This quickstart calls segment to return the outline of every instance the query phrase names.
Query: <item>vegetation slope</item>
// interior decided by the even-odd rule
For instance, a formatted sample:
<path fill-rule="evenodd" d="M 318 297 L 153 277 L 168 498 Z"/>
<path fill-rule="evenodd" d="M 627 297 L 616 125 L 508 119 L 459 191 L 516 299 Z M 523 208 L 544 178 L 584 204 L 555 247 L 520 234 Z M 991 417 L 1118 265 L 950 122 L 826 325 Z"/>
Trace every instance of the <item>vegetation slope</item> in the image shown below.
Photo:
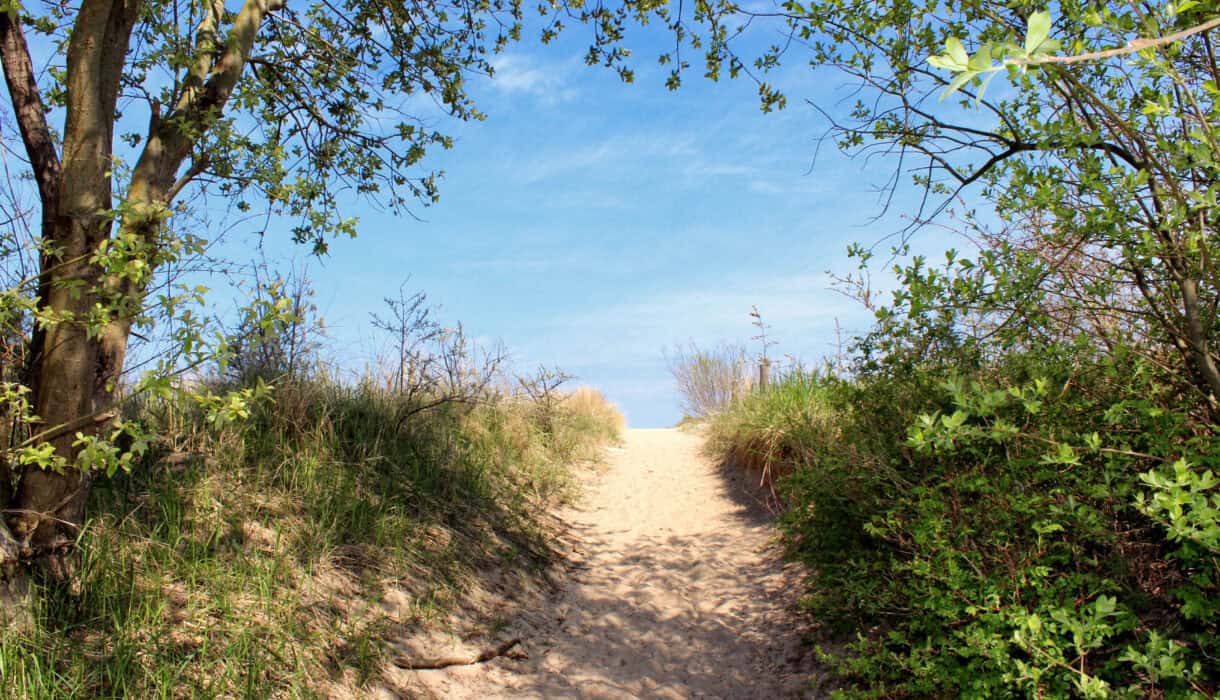
<path fill-rule="evenodd" d="M 573 467 L 596 457 L 598 445 L 615 439 L 623 420 L 598 392 L 586 389 L 537 401 L 521 392 L 487 391 L 474 403 L 450 402 L 416 413 L 427 397 L 410 398 L 371 381 L 347 385 L 320 374 L 284 381 L 264 398 L 252 402 L 246 419 L 208 422 L 208 412 L 182 399 L 143 399 L 128 412 L 159 438 L 128 472 L 98 481 L 80 546 L 82 561 L 73 586 L 49 585 L 38 594 L 35 619 L 0 636 L 0 696 L 18 698 L 101 697 L 317 697 L 370 692 L 384 683 L 381 672 L 393 654 L 392 643 L 451 610 L 485 571 L 536 576 L 553 558 L 546 510 L 574 493 Z"/>

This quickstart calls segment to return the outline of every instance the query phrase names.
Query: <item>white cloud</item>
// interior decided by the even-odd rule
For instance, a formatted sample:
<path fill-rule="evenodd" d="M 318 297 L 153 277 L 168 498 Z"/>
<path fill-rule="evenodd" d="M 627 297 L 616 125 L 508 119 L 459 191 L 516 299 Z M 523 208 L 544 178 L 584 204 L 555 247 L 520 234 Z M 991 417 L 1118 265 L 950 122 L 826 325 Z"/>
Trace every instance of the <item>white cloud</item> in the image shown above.
<path fill-rule="evenodd" d="M 808 361 L 828 352 L 837 318 L 848 331 L 866 328 L 869 315 L 861 306 L 829 288 L 831 282 L 825 274 L 808 274 L 728 282 L 716 287 L 670 291 L 649 296 L 637 290 L 635 298 L 597 310 L 553 318 L 536 330 L 525 354 L 551 353 L 568 358 L 578 358 L 584 366 L 641 367 L 660 363 L 663 349 L 691 339 L 700 344 L 749 339 L 753 333 L 749 312 L 755 304 L 781 344 L 777 351 L 803 355 Z"/>
<path fill-rule="evenodd" d="M 826 194 L 828 190 L 824 180 L 808 176 L 794 176 L 787 179 L 753 179 L 749 184 L 750 191 L 760 194 L 775 195 L 787 195 L 802 194 L 806 195 L 819 194 Z"/>
<path fill-rule="evenodd" d="M 590 169 L 601 166 L 614 156 L 614 150 L 608 142 L 573 148 L 550 149 L 518 163 L 506 164 L 521 184 L 531 184 L 554 178 L 569 172 Z"/>
<path fill-rule="evenodd" d="M 571 175 L 592 171 L 603 174 L 627 171 L 637 173 L 644 169 L 651 169 L 658 164 L 662 170 L 667 162 L 677 163 L 691 160 L 701 155 L 700 145 L 687 135 L 653 131 L 649 130 L 618 135 L 600 142 L 586 145 L 548 147 L 523 160 L 501 163 L 513 179 L 521 184 L 527 185 L 562 177 L 568 180 L 567 185 L 571 187 Z"/>
<path fill-rule="evenodd" d="M 580 94 L 566 79 L 566 70 L 560 64 L 541 65 L 531 58 L 520 55 L 501 55 L 492 62 L 494 74 L 490 81 L 492 88 L 504 93 L 526 94 L 542 100 L 545 104 L 554 105 L 574 99 Z"/>

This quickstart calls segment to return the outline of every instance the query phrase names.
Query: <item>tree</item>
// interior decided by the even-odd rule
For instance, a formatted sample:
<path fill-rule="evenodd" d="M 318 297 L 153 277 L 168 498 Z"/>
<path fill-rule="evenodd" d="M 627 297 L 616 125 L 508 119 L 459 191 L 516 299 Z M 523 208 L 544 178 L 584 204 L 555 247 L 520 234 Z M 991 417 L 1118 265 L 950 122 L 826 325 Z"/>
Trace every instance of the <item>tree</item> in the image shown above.
<path fill-rule="evenodd" d="M 449 2 L 324 0 L 291 5 L 284 0 L 245 0 L 231 7 L 218 0 L 86 0 L 77 8 L 51 1 L 26 6 L 15 0 L 1 0 L 0 53 L 15 127 L 36 193 L 37 232 L 30 236 L 38 273 L 15 281 L 0 300 L 5 365 L 0 376 L 6 439 L 0 463 L 0 565 L 11 574 L 18 566 L 38 561 L 60 576 L 82 521 L 93 475 L 124 456 L 111 441 L 132 327 L 150 323 L 149 283 L 157 269 L 202 249 L 202 238 L 178 224 L 190 194 L 221 199 L 240 212 L 264 202 L 268 213 L 293 221 L 293 238 L 325 253 L 330 236 L 355 234 L 357 221 L 342 215 L 342 204 L 354 197 L 370 198 L 398 213 L 437 199 L 437 175 L 419 165 L 430 148 L 451 146 L 451 140 L 429 124 L 438 111 L 461 120 L 482 118 L 464 90 L 467 75 L 493 72 L 488 57 L 522 34 L 522 0 L 453 0 Z M 553 39 L 568 20 L 584 21 L 594 29 L 589 62 L 603 62 L 630 80 L 620 28 L 629 17 L 644 19 L 650 7 L 626 3 L 616 8 L 558 1 L 541 5 L 543 42 Z M 201 362 L 198 326 L 174 337 L 193 363 Z M 47 70 L 36 70 L 26 32 L 38 37 L 34 46 L 53 55 Z M 155 300 L 169 310 L 202 294 L 193 288 Z M 0 248 L 6 261 L 23 253 L 12 236 Z M 146 383 L 161 388 L 173 362 L 162 362 L 162 374 Z M 15 222 L 31 212 L 3 205 Z M 17 152 L 8 133 L 2 146 Z"/>
<path fill-rule="evenodd" d="M 422 292 L 408 293 L 405 280 L 399 287 L 397 297 L 384 297 L 387 312 L 384 316 L 370 313 L 372 326 L 388 335 L 394 354 L 387 366 L 392 368 L 385 387 L 402 401 L 394 410 L 394 422 L 401 427 L 413 416 L 449 404 L 474 405 L 485 401 L 493 382 L 499 375 L 507 356 L 503 347 L 479 348 L 469 339 L 460 323 L 453 327 L 445 327 L 435 318 L 435 309 L 427 304 L 427 296 Z"/>
<path fill-rule="evenodd" d="M 1087 1 L 1056 3 L 1054 21 L 1042 2 L 930 2 L 892 0 L 877 3 L 783 2 L 772 11 L 749 11 L 729 2 L 700 4 L 691 18 L 661 13 L 679 35 L 703 51 L 708 76 L 747 74 L 758 82 L 764 109 L 786 104 L 786 98 L 763 80 L 768 72 L 802 50 L 813 69 L 834 69 L 852 78 L 859 88 L 849 116 L 830 106 L 814 105 L 831 124 L 829 136 L 850 153 L 889 156 L 896 165 L 890 191 L 908 174 L 924 192 L 923 203 L 903 237 L 969 197 L 989 202 L 999 217 L 1002 230 L 985 234 L 1023 251 L 1020 276 L 1009 267 L 980 287 L 976 306 L 992 305 L 998 326 L 1005 324 L 1002 306 L 1050 298 L 1072 318 L 1089 318 L 1103 342 L 1128 342 L 1188 394 L 1207 420 L 1220 422 L 1220 324 L 1217 320 L 1220 287 L 1216 245 L 1220 76 L 1213 35 L 1220 22 L 1213 2 L 1107 3 Z M 738 54 L 739 37 L 747 25 L 767 20 L 782 21 L 786 38 L 753 59 Z M 674 85 L 685 65 L 677 49 L 662 60 L 675 64 Z M 981 219 L 967 218 L 976 233 L 987 226 Z"/>
<path fill-rule="evenodd" d="M 463 90 L 470 72 L 490 72 L 487 55 L 521 32 L 519 0 L 453 3 L 329 0 L 290 5 L 281 0 L 246 0 L 236 7 L 214 0 L 86 0 L 77 8 L 54 2 L 24 6 L 14 0 L 0 4 L 0 53 L 14 119 L 38 199 L 38 273 L 5 295 L 6 334 L 13 328 L 28 330 L 20 367 L 5 367 L 5 407 L 16 422 L 0 467 L 0 501 L 5 509 L 0 535 L 4 568 L 37 561 L 60 575 L 81 524 L 89 489 L 109 434 L 133 326 L 146 321 L 146 295 L 153 272 L 194 245 L 192 236 L 175 228 L 173 220 L 187 191 L 221 196 L 242 210 L 262 200 L 271 212 L 294 220 L 294 238 L 324 252 L 330 235 L 354 233 L 356 222 L 340 215 L 345 195 L 371 197 L 396 211 L 436 198 L 436 174 L 418 169 L 428 148 L 449 146 L 449 139 L 411 111 L 412 100 L 427 99 L 458 120 L 481 117 Z M 36 71 L 26 32 L 54 56 L 49 71 Z"/>

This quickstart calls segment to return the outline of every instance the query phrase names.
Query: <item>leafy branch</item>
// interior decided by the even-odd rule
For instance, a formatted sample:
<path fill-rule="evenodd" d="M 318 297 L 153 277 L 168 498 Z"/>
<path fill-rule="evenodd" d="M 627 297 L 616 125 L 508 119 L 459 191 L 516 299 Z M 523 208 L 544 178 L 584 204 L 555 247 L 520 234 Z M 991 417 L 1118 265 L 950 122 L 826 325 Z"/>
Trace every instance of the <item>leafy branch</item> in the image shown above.
<path fill-rule="evenodd" d="M 1162 36 L 1133 39 L 1122 47 L 1070 55 L 1056 55 L 1062 44 L 1049 36 L 1052 24 L 1050 12 L 1038 11 L 1029 16 L 1025 39 L 1022 45 L 1006 42 L 984 44 L 971 56 L 957 37 L 949 37 L 945 43 L 945 53 L 928 57 L 927 62 L 934 67 L 952 72 L 955 76 L 941 96 L 942 100 L 953 94 L 972 81 L 980 81 L 976 99 L 980 100 L 988 84 L 1001 71 L 1007 70 L 1011 77 L 1015 77 L 1030 66 L 1076 64 L 1123 56 L 1171 44 L 1220 26 L 1220 16 L 1183 30 Z M 1199 5 L 1193 0 L 1188 0 L 1174 7 L 1175 13 L 1180 13 Z"/>

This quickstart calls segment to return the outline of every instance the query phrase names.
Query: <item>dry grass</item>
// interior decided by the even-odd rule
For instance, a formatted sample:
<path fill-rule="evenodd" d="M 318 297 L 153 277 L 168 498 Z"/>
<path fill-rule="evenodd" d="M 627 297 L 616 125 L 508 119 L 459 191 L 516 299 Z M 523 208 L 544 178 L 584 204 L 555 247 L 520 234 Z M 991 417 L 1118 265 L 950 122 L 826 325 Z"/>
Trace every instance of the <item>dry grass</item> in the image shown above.
<path fill-rule="evenodd" d="M 612 431 L 611 437 L 618 438 L 626 428 L 626 420 L 616 405 L 609 401 L 601 391 L 591 387 L 583 386 L 577 388 L 571 393 L 565 397 L 562 403 L 563 408 L 575 415 L 585 418 L 592 424 L 599 426 L 608 431 Z"/>
<path fill-rule="evenodd" d="M 387 665 L 390 647 L 466 600 L 485 570 L 526 577 L 549 562 L 552 526 L 545 512 L 572 491 L 571 456 L 596 454 L 596 445 L 621 429 L 622 418 L 596 391 L 576 391 L 554 415 L 520 398 L 493 397 L 478 406 L 448 405 L 398 421 L 405 408 L 396 397 L 368 385 L 349 387 L 318 381 L 277 391 L 278 405 L 263 407 L 247 425 L 216 432 L 200 427 L 182 406 L 145 405 L 143 418 L 179 453 L 150 460 L 131 475 L 99 483 L 91 505 L 92 518 L 82 539 L 81 596 L 46 594 L 32 632 L 0 635 L 0 696 L 18 698 L 101 697 L 259 697 L 358 696 L 397 691 Z M 198 455 L 182 458 L 183 447 Z"/>
<path fill-rule="evenodd" d="M 677 346 L 668 357 L 669 368 L 682 398 L 685 417 L 697 419 L 708 418 L 729 408 L 735 400 L 748 394 L 752 387 L 751 364 L 744 348 L 736 345 L 722 345 L 709 348 L 701 348 L 692 343 L 688 346 Z"/>

